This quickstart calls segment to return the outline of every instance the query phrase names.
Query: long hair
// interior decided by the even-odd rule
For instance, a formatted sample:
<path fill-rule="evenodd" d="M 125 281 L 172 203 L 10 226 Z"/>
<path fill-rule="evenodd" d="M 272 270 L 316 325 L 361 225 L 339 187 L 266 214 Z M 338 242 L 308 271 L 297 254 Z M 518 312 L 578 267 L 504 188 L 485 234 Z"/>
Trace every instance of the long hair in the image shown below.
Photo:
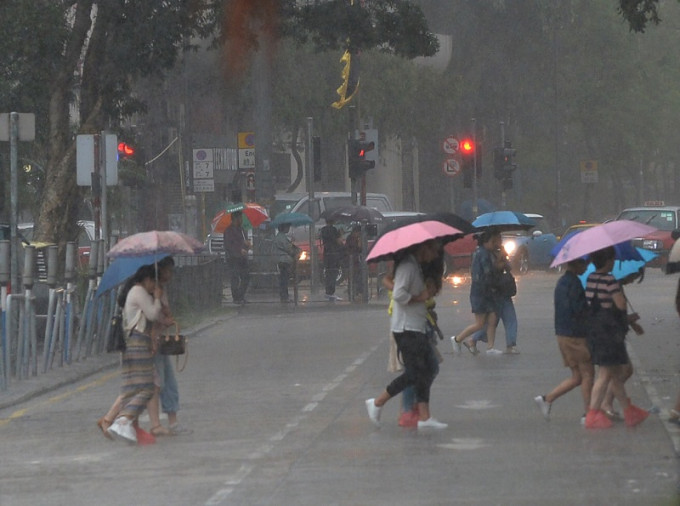
<path fill-rule="evenodd" d="M 128 294 L 132 287 L 148 278 L 155 278 L 155 265 L 144 265 L 137 270 L 135 274 L 126 281 L 117 298 L 117 302 L 120 307 L 124 307 Z"/>

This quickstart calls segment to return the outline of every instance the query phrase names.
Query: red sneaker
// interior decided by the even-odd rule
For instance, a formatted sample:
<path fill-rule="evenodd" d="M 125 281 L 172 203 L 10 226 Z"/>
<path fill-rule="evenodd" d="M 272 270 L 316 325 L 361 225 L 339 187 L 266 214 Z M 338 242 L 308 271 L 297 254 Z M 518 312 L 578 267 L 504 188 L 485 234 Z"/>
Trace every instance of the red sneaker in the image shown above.
<path fill-rule="evenodd" d="M 412 411 L 405 412 L 401 414 L 399 420 L 398 425 L 402 427 L 413 428 L 417 427 L 417 423 L 419 418 L 417 411 L 411 410 Z"/>
<path fill-rule="evenodd" d="M 596 410 L 590 409 L 586 415 L 585 423 L 585 427 L 591 429 L 602 429 L 609 428 L 613 426 L 613 424 L 602 410 Z"/>
<path fill-rule="evenodd" d="M 136 424 L 134 427 L 137 437 L 137 442 L 139 446 L 155 444 L 157 439 L 150 433 L 142 429 Z"/>
<path fill-rule="evenodd" d="M 627 426 L 632 427 L 639 424 L 645 420 L 649 416 L 649 412 L 636 406 L 631 403 L 628 408 L 624 409 L 624 419 Z"/>

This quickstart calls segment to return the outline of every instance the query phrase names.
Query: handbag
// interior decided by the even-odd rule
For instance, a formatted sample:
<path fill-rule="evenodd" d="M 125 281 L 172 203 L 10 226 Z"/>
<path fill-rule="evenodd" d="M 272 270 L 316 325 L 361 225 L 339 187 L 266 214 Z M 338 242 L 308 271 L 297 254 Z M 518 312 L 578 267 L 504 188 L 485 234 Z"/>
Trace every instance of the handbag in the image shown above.
<path fill-rule="evenodd" d="M 489 276 L 489 287 L 492 295 L 503 297 L 503 298 L 516 296 L 517 291 L 517 287 L 515 279 L 511 272 L 507 270 L 500 271 L 494 270 Z"/>
<path fill-rule="evenodd" d="M 175 334 L 173 335 L 167 334 L 159 336 L 159 346 L 158 353 L 165 355 L 182 355 L 186 353 L 187 344 L 185 336 L 179 333 L 179 327 L 177 323 L 175 323 Z"/>
<path fill-rule="evenodd" d="M 108 337 L 106 348 L 106 351 L 110 353 L 115 352 L 124 352 L 126 349 L 126 343 L 123 325 L 122 309 L 119 305 L 110 321 Z"/>

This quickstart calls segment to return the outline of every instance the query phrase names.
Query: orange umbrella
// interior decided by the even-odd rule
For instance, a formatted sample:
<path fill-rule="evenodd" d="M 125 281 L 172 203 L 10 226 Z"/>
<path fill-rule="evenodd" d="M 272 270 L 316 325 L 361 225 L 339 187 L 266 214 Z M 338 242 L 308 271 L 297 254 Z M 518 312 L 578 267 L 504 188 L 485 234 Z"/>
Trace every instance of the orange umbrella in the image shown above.
<path fill-rule="evenodd" d="M 269 219 L 267 209 L 260 205 L 255 203 L 242 203 L 229 206 L 216 214 L 211 223 L 211 228 L 214 233 L 222 233 L 231 224 L 233 212 L 241 211 L 244 217 L 243 224 L 245 228 L 256 228 Z"/>

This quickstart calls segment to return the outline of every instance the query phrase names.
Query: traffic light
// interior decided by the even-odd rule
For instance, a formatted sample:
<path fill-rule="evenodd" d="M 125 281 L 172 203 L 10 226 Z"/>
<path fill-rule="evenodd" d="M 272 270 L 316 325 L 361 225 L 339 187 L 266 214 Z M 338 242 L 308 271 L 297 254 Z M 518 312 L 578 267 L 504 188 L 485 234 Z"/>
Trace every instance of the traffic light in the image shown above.
<path fill-rule="evenodd" d="M 498 147 L 494 149 L 494 177 L 502 181 L 503 189 L 510 189 L 513 187 L 512 174 L 517 167 L 517 165 L 514 161 L 516 150 L 512 148 L 510 142 L 506 141 L 504 147 Z"/>
<path fill-rule="evenodd" d="M 349 139 L 348 142 L 348 154 L 349 176 L 352 179 L 357 179 L 362 176 L 363 176 L 366 171 L 375 167 L 375 161 L 365 159 L 367 152 L 373 150 L 375 146 L 374 142 L 365 142 L 353 139 Z"/>
<path fill-rule="evenodd" d="M 463 176 L 463 184 L 464 188 L 471 188 L 475 171 L 475 167 L 477 154 L 477 146 L 473 139 L 468 138 L 464 138 L 459 141 L 459 151 L 461 158 L 461 168 Z M 479 179 L 481 170 L 479 164 L 477 164 L 477 171 L 478 169 L 477 178 Z"/>
<path fill-rule="evenodd" d="M 118 156 L 119 160 L 124 160 L 133 158 L 135 154 L 135 148 L 129 144 L 125 142 L 118 142 Z"/>

